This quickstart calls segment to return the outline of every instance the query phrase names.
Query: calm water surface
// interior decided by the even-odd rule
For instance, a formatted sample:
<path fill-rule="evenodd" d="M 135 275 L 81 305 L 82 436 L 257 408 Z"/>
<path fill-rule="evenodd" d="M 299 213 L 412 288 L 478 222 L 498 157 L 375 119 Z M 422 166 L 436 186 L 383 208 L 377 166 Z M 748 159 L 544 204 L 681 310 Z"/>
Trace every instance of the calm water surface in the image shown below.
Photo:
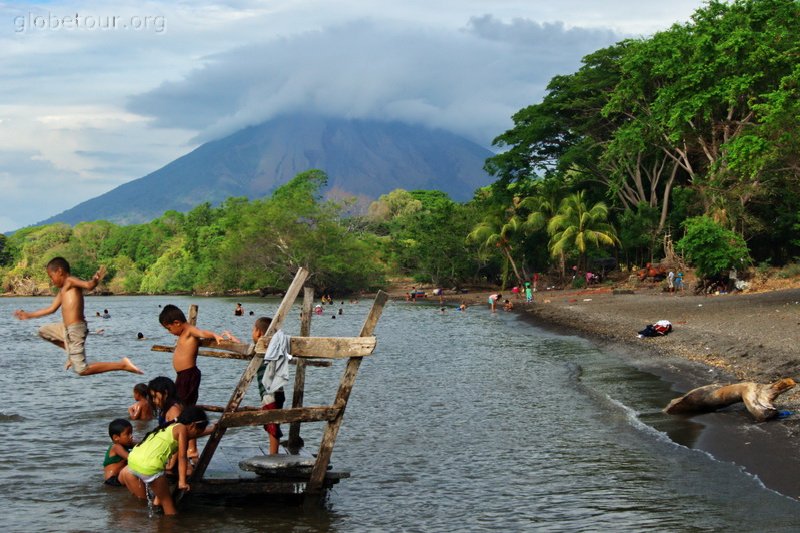
<path fill-rule="evenodd" d="M 246 339 L 254 317 L 233 317 L 236 300 L 258 315 L 274 313 L 279 301 L 259 299 L 140 297 L 89 297 L 86 303 L 91 330 L 104 329 L 87 340 L 89 360 L 113 360 L 127 354 L 146 372 L 144 379 L 124 372 L 80 378 L 63 370 L 64 354 L 36 336 L 36 327 L 61 315 L 28 321 L 13 320 L 12 309 L 45 307 L 50 298 L 0 298 L 0 432 L 0 525 L 7 531 L 383 531 L 643 531 L 798 531 L 799 503 L 770 490 L 735 465 L 671 442 L 662 428 L 676 425 L 659 411 L 675 393 L 665 381 L 631 366 L 623 357 L 581 339 L 546 332 L 505 313 L 491 314 L 482 308 L 439 314 L 437 307 L 389 303 L 378 326 L 379 349 L 361 367 L 332 459 L 334 466 L 353 473 L 332 490 L 325 505 L 311 508 L 277 503 L 257 505 L 190 502 L 176 519 L 149 515 L 146 507 L 123 490 L 102 485 L 102 458 L 108 444 L 107 423 L 126 414 L 134 384 L 159 375 L 173 376 L 169 354 L 148 351 L 151 345 L 175 342 L 156 322 L 160 304 L 175 303 L 186 311 L 191 302 L 200 305 L 198 326 L 214 330 L 228 329 Z M 203 375 L 200 402 L 224 406 L 246 363 L 200 358 Z M 311 334 L 357 336 L 371 302 L 345 303 L 343 315 L 331 318 L 340 305 L 326 306 L 326 314 L 314 318 Z M 328 368 L 308 368 L 305 404 L 331 404 L 344 364 Z M 228 432 L 223 442 L 249 444 L 266 441 L 262 429 L 245 428 Z M 312 449 L 319 444 L 321 424 L 304 424 L 303 436 Z M 297 334 L 300 311 L 296 308 L 285 330 Z M 107 308 L 113 318 L 104 320 L 90 316 Z M 254 386 L 243 403 L 258 404 Z M 150 426 L 134 425 L 140 437 Z M 138 330 L 149 339 L 136 341 Z"/>

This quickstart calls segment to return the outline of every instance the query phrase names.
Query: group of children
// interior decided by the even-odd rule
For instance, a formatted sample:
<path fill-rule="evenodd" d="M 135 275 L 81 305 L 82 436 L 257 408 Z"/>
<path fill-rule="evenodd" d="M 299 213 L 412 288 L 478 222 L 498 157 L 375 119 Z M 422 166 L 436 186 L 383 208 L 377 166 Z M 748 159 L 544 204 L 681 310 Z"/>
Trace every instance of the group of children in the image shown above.
<path fill-rule="evenodd" d="M 173 355 L 173 366 L 176 372 L 175 381 L 165 376 L 156 377 L 147 384 L 141 383 L 134 387 L 134 404 L 127 409 L 132 420 L 147 420 L 157 416 L 159 425 L 144 436 L 138 444 L 134 444 L 132 424 L 126 419 L 114 419 L 108 429 L 111 442 L 103 462 L 105 484 L 126 486 L 137 497 L 145 499 L 148 487 L 154 496 L 154 503 L 162 506 L 164 514 L 176 514 L 175 504 L 172 499 L 166 474 L 176 467 L 178 489 L 189 490 L 187 477 L 191 470 L 191 460 L 198 458 L 196 439 L 213 431 L 203 410 L 196 406 L 202 374 L 196 365 L 201 338 L 214 338 L 218 343 L 226 339 L 240 342 L 227 331 L 221 335 L 190 325 L 181 309 L 171 304 L 164 307 L 159 316 L 160 324 L 178 338 Z M 106 274 L 102 266 L 88 282 L 71 275 L 69 263 L 63 257 L 56 257 L 47 264 L 46 269 L 49 278 L 59 290 L 49 306 L 33 312 L 15 310 L 14 315 L 22 320 L 45 316 L 62 309 L 62 322 L 39 327 L 39 336 L 65 350 L 69 356 L 65 366 L 82 376 L 113 371 L 125 371 L 138 374 L 144 373 L 126 357 L 117 362 L 102 362 L 86 363 L 85 342 L 88 331 L 84 314 L 84 290 L 93 290 Z M 285 398 L 282 390 L 268 390 L 262 382 L 263 373 L 269 372 L 267 363 L 262 363 L 258 377 L 263 409 L 281 409 Z M 252 330 L 252 351 L 271 323 L 271 319 L 263 317 L 256 320 Z M 264 426 L 269 435 L 270 453 L 277 453 L 282 432 L 276 423 Z"/>

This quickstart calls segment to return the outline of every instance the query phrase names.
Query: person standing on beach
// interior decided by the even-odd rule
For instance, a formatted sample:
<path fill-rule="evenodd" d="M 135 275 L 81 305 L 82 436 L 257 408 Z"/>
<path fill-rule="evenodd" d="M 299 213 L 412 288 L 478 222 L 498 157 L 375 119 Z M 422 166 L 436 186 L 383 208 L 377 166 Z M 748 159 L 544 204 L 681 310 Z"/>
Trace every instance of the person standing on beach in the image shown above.
<path fill-rule="evenodd" d="M 19 309 L 13 313 L 16 318 L 23 320 L 49 315 L 61 308 L 62 323 L 47 324 L 39 328 L 39 336 L 67 351 L 68 358 L 64 369 L 72 368 L 79 376 L 84 376 L 114 371 L 123 371 L 139 374 L 144 373 L 126 357 L 117 362 L 96 362 L 86 364 L 85 341 L 88 334 L 88 329 L 84 314 L 84 299 L 83 290 L 94 290 L 105 275 L 105 267 L 101 266 L 90 280 L 86 281 L 71 275 L 69 262 L 62 257 L 55 257 L 46 265 L 46 271 L 51 281 L 59 290 L 49 307 L 30 312 Z"/>
<path fill-rule="evenodd" d="M 498 293 L 497 294 L 493 294 L 489 296 L 488 301 L 489 306 L 492 313 L 496 312 L 496 306 L 497 302 L 501 297 L 502 299 L 502 294 Z"/>

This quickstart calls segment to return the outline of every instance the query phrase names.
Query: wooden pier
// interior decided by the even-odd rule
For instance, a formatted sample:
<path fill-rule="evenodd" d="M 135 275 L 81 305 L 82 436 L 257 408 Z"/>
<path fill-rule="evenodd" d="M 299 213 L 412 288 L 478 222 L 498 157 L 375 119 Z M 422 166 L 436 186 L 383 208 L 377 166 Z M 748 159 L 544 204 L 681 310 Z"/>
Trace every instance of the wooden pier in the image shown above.
<path fill-rule="evenodd" d="M 271 410 L 242 406 L 241 402 L 259 367 L 272 337 L 282 326 L 308 276 L 308 272 L 301 268 L 290 285 L 268 329 L 252 350 L 252 345 L 230 342 L 217 343 L 212 339 L 202 339 L 200 355 L 221 358 L 250 360 L 226 406 L 200 406 L 208 410 L 222 413 L 200 456 L 190 479 L 191 495 L 211 495 L 244 496 L 262 494 L 281 496 L 319 495 L 342 479 L 349 477 L 349 472 L 330 469 L 330 459 L 362 358 L 372 354 L 377 343 L 373 333 L 388 297 L 386 293 L 379 291 L 357 337 L 311 337 L 310 332 L 314 289 L 305 287 L 300 336 L 291 337 L 289 351 L 296 360 L 292 403 L 290 408 Z M 348 359 L 333 402 L 328 406 L 303 406 L 307 366 L 330 366 L 335 359 Z M 270 455 L 258 447 L 242 447 L 228 442 L 221 444 L 228 428 L 251 426 L 260 427 L 268 423 L 289 424 L 288 440 L 282 443 L 280 454 Z M 323 421 L 326 425 L 318 450 L 313 454 L 305 448 L 300 433 L 300 424 Z M 196 324 L 197 306 L 191 306 L 188 321 Z M 154 351 L 173 351 L 172 346 L 152 346 Z"/>

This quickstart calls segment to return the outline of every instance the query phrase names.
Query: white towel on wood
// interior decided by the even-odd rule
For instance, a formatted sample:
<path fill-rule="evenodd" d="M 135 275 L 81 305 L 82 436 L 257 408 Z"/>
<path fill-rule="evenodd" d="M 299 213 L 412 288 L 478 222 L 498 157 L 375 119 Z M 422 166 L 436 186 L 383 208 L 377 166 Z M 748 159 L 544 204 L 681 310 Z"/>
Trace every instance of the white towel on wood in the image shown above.
<path fill-rule="evenodd" d="M 289 362 L 292 357 L 289 351 L 291 336 L 285 334 L 282 330 L 278 330 L 272 337 L 264 356 L 264 360 L 266 367 L 262 382 L 266 390 L 267 394 L 272 394 L 288 383 L 289 379 Z"/>

